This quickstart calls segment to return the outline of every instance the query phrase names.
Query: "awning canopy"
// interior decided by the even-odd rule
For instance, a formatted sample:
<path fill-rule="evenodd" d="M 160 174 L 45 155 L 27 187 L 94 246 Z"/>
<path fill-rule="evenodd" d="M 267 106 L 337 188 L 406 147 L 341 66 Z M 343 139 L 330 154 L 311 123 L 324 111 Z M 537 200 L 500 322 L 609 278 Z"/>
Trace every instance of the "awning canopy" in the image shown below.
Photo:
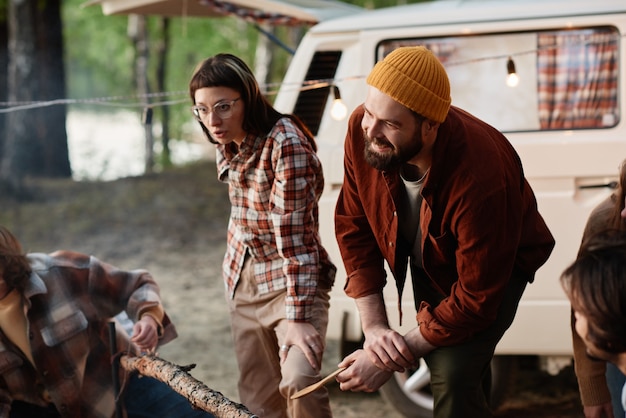
<path fill-rule="evenodd" d="M 173 17 L 220 17 L 232 15 L 257 23 L 264 23 L 290 25 L 313 24 L 331 18 L 361 12 L 363 8 L 338 1 L 330 0 L 199 0 L 89 0 L 84 6 L 101 5 L 104 15 L 128 14 L 155 15 Z"/>

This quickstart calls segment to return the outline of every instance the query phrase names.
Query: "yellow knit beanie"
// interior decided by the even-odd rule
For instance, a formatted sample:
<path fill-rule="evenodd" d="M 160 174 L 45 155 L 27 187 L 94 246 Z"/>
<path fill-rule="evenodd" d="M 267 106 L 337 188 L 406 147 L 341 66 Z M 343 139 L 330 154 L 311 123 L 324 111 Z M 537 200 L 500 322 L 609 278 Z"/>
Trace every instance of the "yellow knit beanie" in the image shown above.
<path fill-rule="evenodd" d="M 419 46 L 415 47 L 403 47 L 397 48 L 376 64 L 367 78 L 366 82 L 415 112 L 437 122 L 444 122 L 451 103 L 450 92 L 450 86 L 447 74 L 443 66 L 431 51 L 424 47 Z"/>

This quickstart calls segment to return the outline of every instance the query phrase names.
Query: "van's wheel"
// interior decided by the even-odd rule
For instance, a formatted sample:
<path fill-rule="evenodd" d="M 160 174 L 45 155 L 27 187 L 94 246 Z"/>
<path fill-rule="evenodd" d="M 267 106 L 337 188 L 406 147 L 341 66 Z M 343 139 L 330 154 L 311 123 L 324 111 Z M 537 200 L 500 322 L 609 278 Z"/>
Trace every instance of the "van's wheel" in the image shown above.
<path fill-rule="evenodd" d="M 424 360 L 421 358 L 418 368 L 406 373 L 397 373 L 384 385 L 380 389 L 381 396 L 400 413 L 407 418 L 433 418 L 433 399 L 430 390 L 430 372 Z M 491 405 L 492 409 L 496 409 L 505 399 L 512 384 L 516 378 L 517 365 L 516 356 L 494 356 L 491 365 L 492 382 Z"/>

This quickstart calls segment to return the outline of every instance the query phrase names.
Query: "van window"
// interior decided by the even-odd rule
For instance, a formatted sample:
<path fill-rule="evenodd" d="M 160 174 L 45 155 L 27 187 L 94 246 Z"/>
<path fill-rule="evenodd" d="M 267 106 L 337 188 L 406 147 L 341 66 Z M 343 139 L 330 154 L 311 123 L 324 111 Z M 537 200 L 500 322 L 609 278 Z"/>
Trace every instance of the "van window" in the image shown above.
<path fill-rule="evenodd" d="M 452 104 L 467 110 L 504 132 L 521 131 L 588 129 L 601 129 L 615 126 L 619 121 L 618 99 L 619 49 L 619 33 L 615 27 L 596 27 L 591 28 L 434 38 L 390 40 L 381 42 L 378 46 L 375 57 L 379 60 L 399 46 L 424 45 L 436 54 L 448 71 L 451 84 Z M 519 82 L 514 87 L 506 84 L 510 72 L 515 72 Z"/>
<path fill-rule="evenodd" d="M 328 99 L 331 86 L 325 84 L 320 89 L 320 80 L 332 80 L 335 76 L 336 71 L 341 57 L 341 51 L 316 51 L 312 59 L 305 78 L 304 86 L 301 93 L 298 96 L 293 113 L 301 119 L 309 129 L 313 135 L 317 135 L 326 103 Z"/>

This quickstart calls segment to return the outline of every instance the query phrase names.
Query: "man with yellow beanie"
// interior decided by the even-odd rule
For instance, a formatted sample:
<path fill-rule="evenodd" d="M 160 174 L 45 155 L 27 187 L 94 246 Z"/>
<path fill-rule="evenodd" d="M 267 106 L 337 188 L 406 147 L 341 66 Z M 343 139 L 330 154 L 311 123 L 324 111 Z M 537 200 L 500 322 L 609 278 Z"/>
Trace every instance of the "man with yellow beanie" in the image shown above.
<path fill-rule="evenodd" d="M 348 277 L 344 291 L 356 300 L 365 337 L 364 348 L 346 357 L 339 365 L 348 368 L 337 377 L 342 390 L 375 391 L 395 373 L 411 368 L 423 357 L 430 368 L 435 417 L 489 417 L 488 394 L 489 365 L 496 345 L 512 322 L 524 289 L 548 258 L 554 246 L 554 240 L 537 208 L 535 196 L 524 175 L 520 159 L 507 139 L 493 127 L 451 104 L 450 87 L 446 71 L 434 54 L 424 47 L 400 47 L 376 64 L 367 79 L 368 91 L 365 101 L 351 116 L 345 143 L 345 167 L 344 180 L 335 215 L 336 235 Z M 400 300 L 407 272 L 410 268 L 417 313 L 414 327 L 404 336 L 393 330 L 388 322 L 382 294 L 386 282 L 385 261 L 393 274 Z"/>

